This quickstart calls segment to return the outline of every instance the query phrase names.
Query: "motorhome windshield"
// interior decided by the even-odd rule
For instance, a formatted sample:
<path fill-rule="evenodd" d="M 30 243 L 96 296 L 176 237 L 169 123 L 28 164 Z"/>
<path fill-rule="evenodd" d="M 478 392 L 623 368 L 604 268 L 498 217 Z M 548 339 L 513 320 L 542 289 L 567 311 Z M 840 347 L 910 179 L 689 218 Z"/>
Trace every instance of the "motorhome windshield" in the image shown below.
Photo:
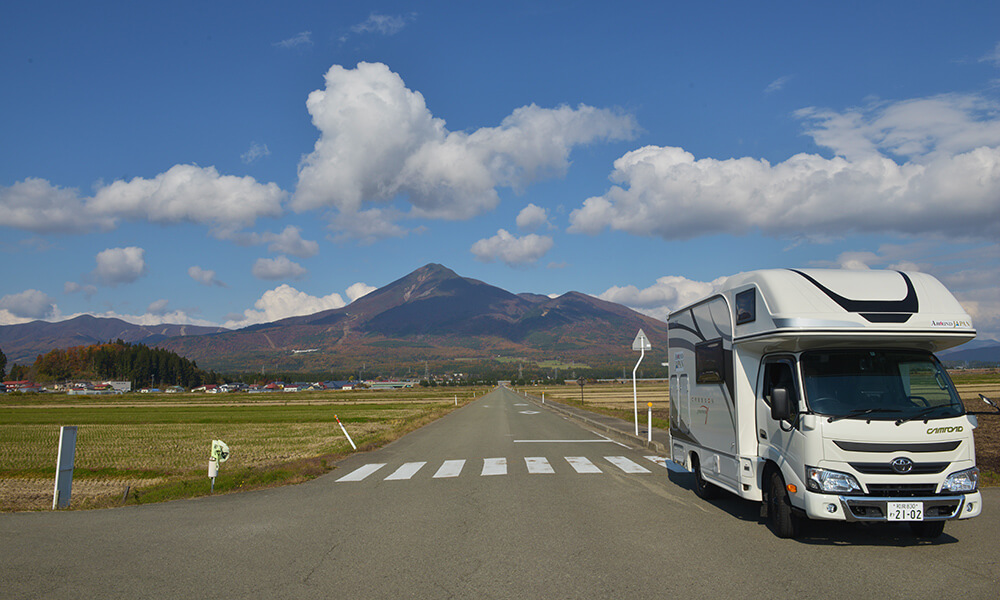
<path fill-rule="evenodd" d="M 912 351 L 890 350 L 829 350 L 804 352 L 800 357 L 806 399 L 810 410 L 816 413 L 830 416 L 831 420 L 845 418 L 862 418 L 868 420 L 895 420 L 900 423 L 913 419 L 935 419 L 958 416 L 964 413 L 963 405 L 944 369 L 931 353 Z"/>

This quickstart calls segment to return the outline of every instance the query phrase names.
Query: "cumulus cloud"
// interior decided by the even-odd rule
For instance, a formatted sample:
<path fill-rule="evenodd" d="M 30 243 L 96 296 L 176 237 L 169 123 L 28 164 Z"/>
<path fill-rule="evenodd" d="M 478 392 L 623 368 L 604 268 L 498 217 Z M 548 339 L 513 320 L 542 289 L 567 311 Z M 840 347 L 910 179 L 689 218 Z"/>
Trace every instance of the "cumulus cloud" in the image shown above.
<path fill-rule="evenodd" d="M 93 199 L 88 202 L 88 208 L 101 214 L 109 214 L 128 219 L 143 220 L 163 224 L 187 222 L 210 224 L 223 231 L 250 226 L 261 216 L 279 216 L 282 211 L 281 204 L 286 194 L 275 184 L 259 184 L 253 178 L 220 175 L 214 167 L 199 167 L 192 165 L 177 165 L 151 179 L 137 177 L 129 181 L 116 181 L 98 190 Z"/>
<path fill-rule="evenodd" d="M 374 291 L 379 288 L 360 282 L 358 282 L 347 288 L 346 293 L 350 302 L 352 302 Z"/>
<path fill-rule="evenodd" d="M 116 228 L 121 220 L 141 220 L 162 224 L 186 222 L 210 225 L 220 237 L 254 223 L 258 217 L 279 217 L 283 211 L 282 204 L 287 194 L 275 184 L 260 184 L 251 177 L 221 176 L 214 167 L 199 167 L 192 165 L 177 165 L 151 179 L 138 177 L 128 181 L 121 180 L 99 187 L 93 197 L 83 199 L 75 189 L 59 188 L 42 179 L 30 178 L 8 187 L 0 186 L 0 225 L 41 233 L 83 233 Z"/>
<path fill-rule="evenodd" d="M 44 179 L 28 178 L 21 182 L 17 182 L 10 186 L 0 186 L 0 225 L 40 233 L 82 233 L 90 231 L 111 229 L 116 225 L 113 216 L 96 214 L 88 208 L 76 189 L 62 188 L 53 185 Z"/>
<path fill-rule="evenodd" d="M 189 267 L 188 272 L 189 276 L 197 282 L 207 286 L 212 286 L 227 287 L 225 283 L 218 279 L 214 270 L 210 270 L 204 269 L 197 265 Z"/>
<path fill-rule="evenodd" d="M 615 161 L 611 178 L 615 185 L 604 195 L 590 198 L 570 214 L 570 231 L 594 234 L 607 228 L 675 240 L 722 233 L 741 235 L 755 230 L 778 237 L 797 235 L 833 236 L 860 233 L 932 234 L 946 237 L 996 239 L 1000 214 L 995 207 L 1000 193 L 1000 112 L 994 104 L 974 96 L 940 96 L 836 113 L 811 109 L 799 112 L 817 143 L 837 153 L 831 158 L 802 153 L 778 164 L 747 157 L 726 160 L 698 159 L 681 148 L 648 146 L 630 152 Z M 885 154 L 906 157 L 907 162 L 897 163 Z"/>
<path fill-rule="evenodd" d="M 268 280 L 291 279 L 298 279 L 302 277 L 306 274 L 307 270 L 299 264 L 292 261 L 285 256 L 282 255 L 274 259 L 261 258 L 256 261 L 252 269 L 253 275 L 260 279 Z"/>
<path fill-rule="evenodd" d="M 166 299 L 161 299 L 151 303 L 147 308 L 147 313 L 153 315 L 161 316 L 167 313 L 167 308 L 170 302 Z"/>
<path fill-rule="evenodd" d="M 145 250 L 138 247 L 127 247 L 125 248 L 113 248 L 107 249 L 97 254 L 96 259 L 97 266 L 91 275 L 99 283 L 113 287 L 122 284 L 132 283 L 147 272 L 144 257 Z"/>
<path fill-rule="evenodd" d="M 312 35 L 311 31 L 303 31 L 287 39 L 273 43 L 274 46 L 282 48 L 293 48 L 314 45 L 311 36 Z"/>
<path fill-rule="evenodd" d="M 549 219 L 547 210 L 531 203 L 521 210 L 516 219 L 516 223 L 519 229 L 530 231 L 534 231 L 543 226 L 550 226 Z"/>
<path fill-rule="evenodd" d="M 601 299 L 621 304 L 653 317 L 665 320 L 670 312 L 697 300 L 717 290 L 724 284 L 728 277 L 722 277 L 709 282 L 694 281 L 680 276 L 665 276 L 657 279 L 653 285 L 641 289 L 634 285 L 614 286 L 597 296 Z"/>
<path fill-rule="evenodd" d="M 407 88 L 400 76 L 383 64 L 362 62 L 354 70 L 335 65 L 325 74 L 326 88 L 310 93 L 306 106 L 320 134 L 313 151 L 300 163 L 292 207 L 298 211 L 334 207 L 341 213 L 356 214 L 373 204 L 409 203 L 409 216 L 458 220 L 470 218 L 494 208 L 499 201 L 496 187 L 505 186 L 519 191 L 536 180 L 562 175 L 569 166 L 568 154 L 573 147 L 598 140 L 632 138 L 637 128 L 632 116 L 584 105 L 547 109 L 532 105 L 518 108 L 497 127 L 457 132 L 448 131 L 442 119 L 433 117 L 420 93 Z M 383 217 L 399 216 L 388 212 Z"/>
<path fill-rule="evenodd" d="M 6 312 L 8 316 L 0 320 L 0 324 L 14 324 L 8 321 L 23 322 L 51 317 L 56 312 L 56 305 L 52 298 L 43 292 L 35 289 L 29 289 L 19 293 L 7 295 L 0 297 L 0 311 Z"/>
<path fill-rule="evenodd" d="M 509 266 L 517 266 L 535 262 L 545 255 L 553 246 L 553 241 L 551 237 L 532 234 L 519 238 L 500 228 L 495 236 L 479 240 L 472 245 L 471 250 L 477 260 L 484 262 L 502 261 Z"/>
<path fill-rule="evenodd" d="M 319 251 L 319 244 L 315 241 L 302 239 L 301 230 L 297 227 L 289 225 L 282 232 L 277 234 L 269 232 L 262 234 L 261 238 L 264 242 L 269 244 L 268 250 L 272 252 L 290 254 L 302 258 L 307 258 L 316 255 Z"/>
<path fill-rule="evenodd" d="M 229 328 L 240 328 L 259 323 L 270 322 L 294 316 L 308 315 L 318 312 L 347 306 L 342 297 L 336 293 L 321 297 L 315 297 L 300 291 L 286 284 L 283 284 L 264 293 L 260 299 L 255 302 L 254 308 L 244 311 L 243 317 L 227 321 L 223 326 Z"/>

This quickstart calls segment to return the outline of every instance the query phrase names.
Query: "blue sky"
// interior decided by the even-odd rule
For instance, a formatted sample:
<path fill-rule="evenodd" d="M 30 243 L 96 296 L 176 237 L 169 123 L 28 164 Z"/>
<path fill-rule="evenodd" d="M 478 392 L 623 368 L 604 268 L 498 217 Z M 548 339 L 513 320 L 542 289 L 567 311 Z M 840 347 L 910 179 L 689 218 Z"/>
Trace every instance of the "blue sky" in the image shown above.
<path fill-rule="evenodd" d="M 37 2 L 0 8 L 0 262 L 0 324 L 63 319 L 86 313 L 147 324 L 178 322 L 235 327 L 338 307 L 431 261 L 514 292 L 559 294 L 576 289 L 658 316 L 711 291 L 725 276 L 762 267 L 906 268 L 930 272 L 950 287 L 972 316 L 981 336 L 1000 340 L 1000 6 L 995 2 L 764 3 L 442 2 Z"/>

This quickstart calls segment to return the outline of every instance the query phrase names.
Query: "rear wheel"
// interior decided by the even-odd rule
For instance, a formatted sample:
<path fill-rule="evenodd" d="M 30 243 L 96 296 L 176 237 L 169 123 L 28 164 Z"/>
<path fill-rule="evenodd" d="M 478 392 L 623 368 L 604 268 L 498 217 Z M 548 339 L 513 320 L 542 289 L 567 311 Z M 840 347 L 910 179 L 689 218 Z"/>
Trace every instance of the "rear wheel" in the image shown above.
<path fill-rule="evenodd" d="M 910 523 L 910 527 L 913 534 L 920 539 L 934 539 L 940 536 L 943 532 L 945 525 L 945 521 L 920 521 Z"/>
<path fill-rule="evenodd" d="M 703 477 L 699 459 L 697 454 L 693 454 L 691 459 L 693 472 L 695 477 L 695 492 L 701 499 L 710 500 L 719 497 L 720 488 L 710 483 Z"/>
<path fill-rule="evenodd" d="M 793 538 L 798 535 L 800 527 L 799 517 L 793 511 L 783 477 L 779 471 L 775 470 L 770 473 L 768 500 L 767 523 L 774 534 L 781 538 Z"/>

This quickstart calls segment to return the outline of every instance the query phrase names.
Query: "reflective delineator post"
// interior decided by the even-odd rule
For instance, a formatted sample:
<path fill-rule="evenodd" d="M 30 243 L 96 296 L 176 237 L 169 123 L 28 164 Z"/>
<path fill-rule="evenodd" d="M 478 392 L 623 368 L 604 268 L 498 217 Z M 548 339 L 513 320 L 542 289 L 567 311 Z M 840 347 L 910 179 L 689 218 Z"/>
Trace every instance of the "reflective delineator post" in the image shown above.
<path fill-rule="evenodd" d="M 652 402 L 648 402 L 648 434 L 647 441 L 650 442 L 652 441 Z"/>
<path fill-rule="evenodd" d="M 336 414 L 335 417 L 346 438 L 347 438 L 351 445 L 354 450 L 358 450 L 355 444 L 339 419 L 339 418 Z"/>

